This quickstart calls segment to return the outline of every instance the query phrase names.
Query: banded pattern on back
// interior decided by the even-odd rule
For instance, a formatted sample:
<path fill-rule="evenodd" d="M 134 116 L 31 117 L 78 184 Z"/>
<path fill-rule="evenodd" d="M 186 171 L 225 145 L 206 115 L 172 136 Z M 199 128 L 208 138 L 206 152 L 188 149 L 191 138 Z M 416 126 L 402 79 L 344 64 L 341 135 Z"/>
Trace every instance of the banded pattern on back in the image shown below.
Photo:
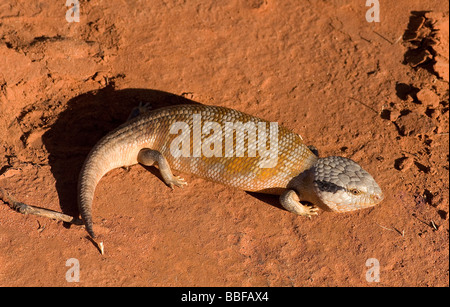
<path fill-rule="evenodd" d="M 314 164 L 317 158 L 303 143 L 300 136 L 281 126 L 277 126 L 276 140 L 277 150 L 273 151 L 270 157 L 271 144 L 270 139 L 270 123 L 256 117 L 229 108 L 200 105 L 182 105 L 152 111 L 136 119 L 135 125 L 142 123 L 142 135 L 147 136 L 151 135 L 151 139 L 140 141 L 147 142 L 148 148 L 160 151 L 167 159 L 172 169 L 185 173 L 190 173 L 205 179 L 249 191 L 257 191 L 271 193 L 276 190 L 285 188 L 289 180 Z M 177 157 L 172 154 L 174 148 L 181 152 L 182 146 L 189 146 L 188 156 L 181 156 Z M 184 130 L 175 128 L 177 122 L 189 131 L 189 136 L 183 139 Z M 264 158 L 258 148 L 259 143 L 268 151 Z M 256 133 L 256 137 L 249 140 L 249 130 Z M 260 138 L 258 133 L 264 129 L 266 138 Z M 228 136 L 228 144 L 232 144 L 232 153 L 227 145 Z M 195 140 L 194 134 L 202 136 Z M 244 153 L 242 157 L 237 156 L 239 152 Z M 230 128 L 243 127 L 234 130 Z"/>

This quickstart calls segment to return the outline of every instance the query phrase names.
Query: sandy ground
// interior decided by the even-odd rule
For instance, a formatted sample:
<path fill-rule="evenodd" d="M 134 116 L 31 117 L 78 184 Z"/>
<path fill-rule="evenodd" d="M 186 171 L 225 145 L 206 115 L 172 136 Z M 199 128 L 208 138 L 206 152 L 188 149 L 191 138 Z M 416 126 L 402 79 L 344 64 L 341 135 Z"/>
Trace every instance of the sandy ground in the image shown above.
<path fill-rule="evenodd" d="M 449 286 L 449 164 L 448 1 L 380 1 L 380 22 L 367 22 L 365 1 L 304 1 L 288 0 L 174 1 L 170 0 L 140 1 L 80 1 L 80 22 L 67 22 L 65 1 L 1 1 L 0 8 L 0 186 L 22 202 L 76 215 L 76 181 L 82 163 L 93 144 L 124 121 L 133 107 L 144 101 L 157 107 L 192 100 L 201 103 L 231 107 L 283 125 L 302 135 L 308 144 L 315 144 L 322 156 L 341 155 L 357 161 L 374 176 L 386 194 L 385 200 L 375 208 L 344 214 L 323 212 L 311 219 L 299 217 L 282 210 L 274 197 L 251 194 L 182 174 L 190 185 L 171 192 L 152 169 L 139 166 L 109 172 L 98 185 L 93 208 L 95 227 L 105 238 L 105 256 L 99 255 L 82 227 L 66 225 L 49 219 L 16 213 L 0 200 L 0 286 Z M 368 282 L 366 261 L 371 258 L 379 260 L 380 282 Z M 79 282 L 67 282 L 73 268 L 71 257 L 79 261 Z"/>

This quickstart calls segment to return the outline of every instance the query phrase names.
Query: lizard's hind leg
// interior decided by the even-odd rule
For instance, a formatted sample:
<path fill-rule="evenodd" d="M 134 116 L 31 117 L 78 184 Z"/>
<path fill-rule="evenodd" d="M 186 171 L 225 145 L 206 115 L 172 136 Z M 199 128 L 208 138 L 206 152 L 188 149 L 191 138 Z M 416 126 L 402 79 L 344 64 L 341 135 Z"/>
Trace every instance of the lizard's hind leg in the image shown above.
<path fill-rule="evenodd" d="M 145 148 L 139 151 L 138 158 L 137 157 L 138 162 L 146 166 L 152 166 L 157 164 L 164 182 L 173 190 L 174 186 L 182 187 L 187 184 L 184 179 L 178 176 L 174 176 L 166 159 L 159 151 L 154 150 L 147 148 Z"/>

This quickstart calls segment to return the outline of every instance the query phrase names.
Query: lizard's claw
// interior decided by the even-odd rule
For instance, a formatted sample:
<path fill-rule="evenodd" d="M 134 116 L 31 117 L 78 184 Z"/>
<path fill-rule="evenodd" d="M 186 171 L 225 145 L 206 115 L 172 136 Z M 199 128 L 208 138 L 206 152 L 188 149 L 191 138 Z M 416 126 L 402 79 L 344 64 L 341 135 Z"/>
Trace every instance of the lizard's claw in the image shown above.
<path fill-rule="evenodd" d="M 140 102 L 138 106 L 132 109 L 132 110 L 127 120 L 128 121 L 142 114 L 147 112 L 152 109 L 152 107 L 150 103 L 146 103 Z"/>
<path fill-rule="evenodd" d="M 319 208 L 311 206 L 303 205 L 303 212 L 299 215 L 305 216 L 309 218 L 310 218 L 314 215 L 318 215 L 318 212 Z"/>
<path fill-rule="evenodd" d="M 147 112 L 152 109 L 152 107 L 150 103 L 148 102 L 144 104 L 143 102 L 140 102 L 138 107 L 137 107 L 139 110 L 139 114 L 143 114 L 143 113 Z"/>
<path fill-rule="evenodd" d="M 181 188 L 185 185 L 187 185 L 187 183 L 184 179 L 179 176 L 173 176 L 172 180 L 171 181 L 167 183 L 169 187 L 173 190 L 174 188 L 174 186 L 181 187 Z"/>

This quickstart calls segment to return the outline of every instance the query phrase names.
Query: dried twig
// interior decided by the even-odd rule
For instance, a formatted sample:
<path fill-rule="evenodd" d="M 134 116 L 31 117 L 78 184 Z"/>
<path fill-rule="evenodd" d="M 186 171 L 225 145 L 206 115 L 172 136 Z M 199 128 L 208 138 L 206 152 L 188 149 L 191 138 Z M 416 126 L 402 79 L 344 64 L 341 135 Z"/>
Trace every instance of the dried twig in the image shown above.
<path fill-rule="evenodd" d="M 17 201 L 2 188 L 0 186 L 0 199 L 8 205 L 12 209 L 20 213 L 25 214 L 30 214 L 49 218 L 60 221 L 67 222 L 77 225 L 83 225 L 82 221 L 76 217 L 71 216 L 55 211 L 28 205 Z"/>
<path fill-rule="evenodd" d="M 394 231 L 394 230 L 381 225 L 377 223 L 377 225 L 386 230 L 393 231 Z"/>
<path fill-rule="evenodd" d="M 75 225 L 82 225 L 84 224 L 81 219 L 71 216 L 55 211 L 51 210 L 28 205 L 17 201 L 8 193 L 4 189 L 0 187 L 0 199 L 8 205 L 12 209 L 20 213 L 25 214 L 30 214 L 50 218 L 55 220 L 60 221 L 71 223 Z M 104 255 L 104 246 L 103 242 L 97 242 L 93 239 L 89 238 L 92 242 L 97 248 L 102 255 Z M 44 229 L 39 226 L 39 230 L 41 231 Z"/>
<path fill-rule="evenodd" d="M 378 111 L 373 108 L 370 106 L 355 98 L 351 97 L 348 97 L 351 99 L 359 103 L 367 108 L 371 110 L 375 113 L 378 114 Z"/>
<path fill-rule="evenodd" d="M 373 32 L 386 41 L 392 45 L 394 44 L 393 42 L 386 38 L 386 37 L 375 31 L 373 31 Z"/>
<path fill-rule="evenodd" d="M 438 228 L 434 222 L 435 221 L 431 220 L 431 224 L 434 229 L 437 230 L 438 230 Z"/>
<path fill-rule="evenodd" d="M 405 230 L 401 231 L 394 227 L 393 229 L 389 228 L 388 228 L 377 223 L 377 225 L 386 230 L 390 231 L 394 231 L 398 232 L 401 236 L 404 236 L 404 231 Z"/>

